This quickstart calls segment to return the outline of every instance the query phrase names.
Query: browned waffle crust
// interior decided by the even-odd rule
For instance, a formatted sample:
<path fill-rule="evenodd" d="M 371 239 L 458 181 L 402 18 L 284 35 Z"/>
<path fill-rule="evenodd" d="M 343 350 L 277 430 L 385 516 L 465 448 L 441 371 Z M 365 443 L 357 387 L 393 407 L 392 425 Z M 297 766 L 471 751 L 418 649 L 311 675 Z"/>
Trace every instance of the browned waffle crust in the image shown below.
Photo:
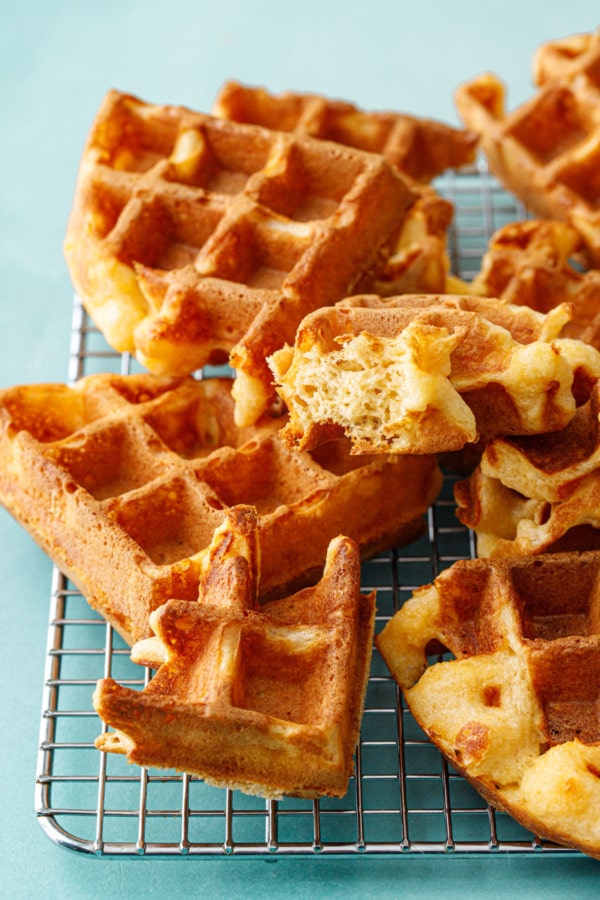
<path fill-rule="evenodd" d="M 342 795 L 347 791 L 362 714 L 371 655 L 375 613 L 374 596 L 360 595 L 360 560 L 357 545 L 346 537 L 335 538 L 327 550 L 324 572 L 318 584 L 290 597 L 257 606 L 256 587 L 260 577 L 257 516 L 251 507 L 233 507 L 214 536 L 200 583 L 197 602 L 171 600 L 152 614 L 152 626 L 157 636 L 134 647 L 134 656 L 159 668 L 143 693 L 118 685 L 113 679 L 100 680 L 93 701 L 101 717 L 117 730 L 98 737 L 97 746 L 103 750 L 127 754 L 129 760 L 143 765 L 174 768 L 198 775 L 208 782 L 268 797 Z"/>
<path fill-rule="evenodd" d="M 578 409 L 568 426 L 555 434 L 515 438 L 499 437 L 486 446 L 480 463 L 471 476 L 455 485 L 458 518 L 476 532 L 478 556 L 518 556 L 561 550 L 595 549 L 600 547 L 600 386 L 596 384 L 588 401 Z"/>
<path fill-rule="evenodd" d="M 485 73 L 460 86 L 455 93 L 456 104 L 463 123 L 481 136 L 480 144 L 494 174 L 537 216 L 568 221 L 582 236 L 591 264 L 600 266 L 600 183 L 598 176 L 600 157 L 600 41 L 596 37 L 576 42 L 567 62 L 564 44 L 562 53 L 542 49 L 535 66 L 539 87 L 535 95 L 511 112 L 505 110 L 505 87 L 495 74 Z"/>
<path fill-rule="evenodd" d="M 434 120 L 391 111 L 366 111 L 349 102 L 336 100 L 312 93 L 287 91 L 275 95 L 263 88 L 230 81 L 223 86 L 215 101 L 212 114 L 242 123 L 252 123 L 276 130 L 314 137 L 382 155 L 402 172 L 421 183 L 427 183 L 447 169 L 461 167 L 474 161 L 478 137 L 475 133 L 455 128 Z"/>
<path fill-rule="evenodd" d="M 600 620 L 598 606 L 600 579 L 600 553 L 588 552 L 497 560 L 458 561 L 431 584 L 418 590 L 386 626 L 376 641 L 416 720 L 449 761 L 493 805 L 506 811 L 533 833 L 600 858 L 600 825 L 597 817 L 600 800 L 600 724 L 598 714 L 600 691 Z M 444 648 L 455 657 L 436 663 L 436 653 Z"/>
<path fill-rule="evenodd" d="M 445 291 L 449 265 L 446 246 L 448 229 L 453 217 L 453 204 L 439 195 L 429 182 L 447 169 L 461 167 L 474 161 L 477 138 L 475 134 L 432 120 L 395 112 L 365 111 L 350 103 L 315 94 L 290 91 L 274 94 L 264 89 L 230 81 L 225 84 L 216 99 L 213 109 L 215 115 L 234 121 L 258 125 L 275 130 L 313 137 L 381 155 L 408 178 L 416 199 L 407 212 L 396 244 L 388 261 L 369 287 L 374 292 L 388 296 L 402 293 Z"/>
<path fill-rule="evenodd" d="M 357 541 L 364 555 L 414 538 L 423 529 L 423 514 L 441 487 L 441 476 L 435 458 L 351 458 L 348 443 L 334 442 L 311 454 L 288 450 L 277 434 L 285 419 L 264 418 L 255 426 L 240 429 L 234 422 L 230 379 L 171 378 L 147 375 L 91 375 L 70 386 L 58 384 L 21 386 L 0 391 L 0 500 L 129 643 L 148 634 L 149 613 L 170 598 L 193 599 L 197 595 L 200 566 L 213 533 L 231 506 L 247 502 L 258 509 L 261 556 L 261 597 L 276 596 L 319 576 L 329 541 L 342 532 Z"/>
<path fill-rule="evenodd" d="M 406 211 L 415 198 L 402 176 L 383 157 L 334 143 L 216 118 L 180 107 L 153 105 L 112 90 L 99 109 L 84 150 L 65 242 L 65 252 L 73 282 L 91 316 L 114 348 L 133 352 L 147 369 L 158 374 L 187 374 L 208 363 L 230 360 L 237 371 L 236 416 L 241 425 L 255 422 L 273 398 L 270 373 L 264 358 L 293 337 L 299 321 L 311 310 L 337 301 L 377 276 L 396 243 Z"/>
<path fill-rule="evenodd" d="M 567 301 L 572 306 L 572 315 L 561 331 L 561 336 L 577 338 L 600 348 L 600 269 L 582 270 L 574 265 L 574 260 L 580 252 L 582 244 L 581 237 L 567 222 L 537 219 L 514 222 L 500 228 L 493 234 L 483 258 L 480 272 L 468 286 L 468 290 L 477 295 L 500 298 L 509 304 L 526 306 L 543 313 Z"/>
<path fill-rule="evenodd" d="M 600 30 L 593 33 L 584 33 L 571 35 L 544 43 L 535 52 L 533 62 L 533 76 L 535 84 L 540 85 L 562 78 L 571 79 L 576 77 L 581 70 L 590 67 L 597 59 L 596 51 L 600 45 Z"/>

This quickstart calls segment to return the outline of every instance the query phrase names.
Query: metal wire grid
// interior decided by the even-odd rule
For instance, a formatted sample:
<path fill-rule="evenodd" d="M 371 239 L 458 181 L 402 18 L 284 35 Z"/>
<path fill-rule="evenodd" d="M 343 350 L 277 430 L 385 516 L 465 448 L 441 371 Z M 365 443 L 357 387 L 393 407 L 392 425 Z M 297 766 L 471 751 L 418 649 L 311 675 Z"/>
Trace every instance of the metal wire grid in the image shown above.
<path fill-rule="evenodd" d="M 93 739 L 103 729 L 90 700 L 97 679 L 111 675 L 123 684 L 142 688 L 150 674 L 129 661 L 129 648 L 55 567 L 52 577 L 48 638 L 34 807 L 44 832 L 60 846 L 101 857 L 146 856 L 180 857 L 302 855 L 469 854 L 495 851 L 561 853 L 573 852 L 538 840 L 504 814 L 494 812 L 462 778 L 453 772 L 414 721 L 378 652 L 374 653 L 355 768 L 347 794 L 343 799 L 265 801 L 228 790 L 212 788 L 193 776 L 129 766 L 123 757 L 96 752 Z M 377 627 L 379 631 L 410 594 L 458 559 L 474 556 L 473 536 L 457 522 L 452 494 L 453 476 L 447 476 L 441 495 L 428 512 L 426 534 L 411 546 L 383 553 L 363 565 L 363 591 L 377 590 Z M 468 281 L 475 275 L 490 235 L 503 224 L 524 217 L 524 210 L 507 195 L 481 165 L 467 172 L 447 174 L 437 188 L 456 205 L 449 246 L 453 272 Z M 96 371 L 133 372 L 136 362 L 109 349 L 75 297 L 69 375 L 71 381 Z"/>

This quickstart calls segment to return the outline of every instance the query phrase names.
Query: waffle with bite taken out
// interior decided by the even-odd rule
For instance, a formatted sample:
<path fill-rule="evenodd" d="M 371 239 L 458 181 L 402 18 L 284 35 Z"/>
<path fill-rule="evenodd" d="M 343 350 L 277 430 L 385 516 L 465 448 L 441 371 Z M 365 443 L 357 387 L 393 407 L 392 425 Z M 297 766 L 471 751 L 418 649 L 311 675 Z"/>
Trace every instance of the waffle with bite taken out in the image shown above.
<path fill-rule="evenodd" d="M 300 325 L 294 346 L 286 346 L 269 360 L 279 392 L 289 411 L 289 421 L 281 436 L 299 449 L 308 449 L 339 435 L 347 435 L 356 453 L 438 453 L 454 451 L 497 434 L 531 434 L 560 430 L 571 420 L 580 399 L 600 375 L 600 351 L 579 341 L 555 338 L 571 314 L 564 304 L 544 316 L 525 307 L 511 306 L 495 299 L 446 295 L 404 296 L 389 298 L 365 295 L 343 300 L 337 306 L 312 312 Z"/>
<path fill-rule="evenodd" d="M 378 276 L 398 240 L 406 211 L 415 199 L 405 178 L 381 156 L 330 142 L 218 118 L 177 106 L 151 104 L 126 94 L 110 90 L 98 111 L 83 151 L 64 247 L 72 282 L 93 320 L 115 350 L 132 352 L 153 374 L 186 375 L 209 363 L 230 362 L 236 371 L 236 419 L 240 425 L 253 424 L 275 399 L 266 357 L 294 337 L 298 323 L 308 312 L 359 290 Z"/>

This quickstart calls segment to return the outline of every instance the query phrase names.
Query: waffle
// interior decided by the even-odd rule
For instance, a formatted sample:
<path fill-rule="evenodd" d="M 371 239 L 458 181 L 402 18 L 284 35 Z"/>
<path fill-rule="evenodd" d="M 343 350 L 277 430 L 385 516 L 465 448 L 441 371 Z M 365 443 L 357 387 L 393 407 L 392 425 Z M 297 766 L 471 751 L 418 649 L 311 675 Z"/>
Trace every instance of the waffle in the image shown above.
<path fill-rule="evenodd" d="M 359 109 L 354 104 L 314 94 L 289 91 L 273 94 L 264 89 L 229 81 L 223 86 L 214 103 L 212 114 L 234 121 L 259 125 L 270 129 L 323 139 L 383 156 L 403 173 L 426 185 L 448 168 L 458 168 L 473 162 L 476 154 L 477 134 L 432 120 L 395 112 L 372 112 Z"/>
<path fill-rule="evenodd" d="M 600 694 L 600 642 L 598 605 L 600 578 L 600 553 L 588 552 L 497 560 L 474 560 L 457 562 L 434 581 L 416 591 L 375 640 L 418 723 L 449 761 L 493 806 L 506 811 L 532 833 L 600 858 L 600 722 L 597 714 Z M 436 651 L 447 649 L 455 658 L 436 663 Z"/>
<path fill-rule="evenodd" d="M 438 194 L 428 183 L 448 168 L 457 168 L 474 162 L 477 138 L 474 134 L 435 121 L 393 112 L 370 112 L 358 109 L 355 105 L 313 94 L 288 91 L 275 95 L 262 88 L 247 86 L 231 81 L 226 83 L 216 98 L 212 114 L 234 121 L 259 125 L 273 129 L 335 142 L 361 150 L 380 154 L 408 178 L 416 199 L 407 211 L 396 245 L 380 276 L 368 288 L 381 295 L 422 292 L 437 293 L 444 291 L 448 275 L 447 232 L 453 218 L 453 205 Z"/>
<path fill-rule="evenodd" d="M 187 600 L 197 597 L 199 569 L 214 532 L 231 506 L 247 502 L 258 509 L 262 560 L 261 598 L 275 597 L 319 577 L 330 539 L 343 532 L 358 543 L 364 555 L 415 539 L 424 527 L 423 514 L 441 487 L 441 477 L 435 458 L 351 458 L 348 442 L 335 442 L 309 455 L 289 450 L 277 436 L 286 419 L 265 417 L 254 426 L 239 428 L 234 422 L 230 379 L 171 378 L 146 374 L 125 376 L 102 374 L 85 377 L 71 386 L 58 384 L 21 386 L 0 391 L 0 500 L 129 644 L 147 635 L 150 612 L 172 597 Z"/>
<path fill-rule="evenodd" d="M 96 711 L 117 732 L 106 732 L 97 739 L 98 749 L 127 754 L 128 760 L 146 766 L 172 768 L 200 776 L 212 784 L 272 798 L 342 796 L 346 793 L 361 720 L 371 655 L 375 610 L 374 595 L 360 595 L 360 563 L 357 545 L 346 537 L 336 537 L 329 546 L 322 578 L 316 586 L 258 607 L 255 587 L 260 576 L 258 518 L 251 507 L 233 507 L 215 534 L 195 601 L 171 600 L 153 613 L 151 621 L 156 637 L 133 648 L 135 657 L 160 667 L 142 693 L 119 685 L 113 679 L 100 680 L 93 698 Z"/>
<path fill-rule="evenodd" d="M 586 71 L 597 59 L 596 53 L 600 44 L 600 31 L 596 32 L 572 35 L 545 43 L 538 48 L 533 58 L 533 76 L 535 84 L 540 86 L 552 81 L 564 79 L 573 80 L 582 70 Z"/>
<path fill-rule="evenodd" d="M 513 307 L 491 298 L 407 295 L 397 298 L 358 296 L 308 315 L 299 328 L 294 347 L 285 347 L 269 360 L 281 396 L 291 413 L 282 437 L 293 445 L 305 450 L 343 433 L 351 439 L 355 453 L 438 453 L 458 450 L 465 445 L 498 434 L 532 434 L 563 428 L 573 416 L 580 393 L 600 376 L 600 353 L 584 343 L 567 339 L 553 340 L 570 314 L 564 305 L 543 316 L 525 307 Z"/>
<path fill-rule="evenodd" d="M 482 557 L 516 556 L 575 549 L 600 549 L 600 385 L 596 384 L 588 402 L 579 408 L 568 426 L 556 434 L 518 438 L 498 437 L 486 446 L 479 465 L 468 479 L 464 479 L 455 485 L 458 518 L 477 533 L 477 554 Z"/>
<path fill-rule="evenodd" d="M 600 83 L 598 77 L 600 58 L 600 42 L 595 38 L 587 51 L 571 56 L 568 65 L 555 67 L 556 78 L 545 77 L 553 68 L 547 64 L 538 64 L 540 84 L 535 95 L 508 114 L 505 109 L 505 87 L 494 73 L 485 73 L 458 88 L 455 94 L 456 105 L 463 124 L 481 136 L 480 145 L 489 162 L 490 168 L 507 189 L 514 193 L 538 217 L 567 221 L 581 234 L 591 264 L 600 266 Z"/>
<path fill-rule="evenodd" d="M 408 210 L 396 243 L 380 274 L 372 279 L 369 289 L 378 295 L 388 297 L 403 294 L 426 293 L 439 294 L 445 290 L 449 278 L 450 262 L 447 249 L 447 233 L 453 217 L 453 206 L 432 190 L 421 189 L 415 201 Z"/>
<path fill-rule="evenodd" d="M 111 90 L 100 107 L 84 149 L 65 241 L 65 253 L 73 283 L 95 323 L 115 350 L 133 352 L 144 367 L 156 374 L 185 375 L 207 364 L 229 361 L 236 370 L 236 419 L 240 425 L 254 424 L 275 397 L 265 357 L 293 337 L 298 323 L 309 311 L 344 297 L 377 275 L 398 239 L 406 210 L 415 199 L 405 179 L 380 156 L 331 143 L 207 116 L 181 107 L 153 105 Z"/>
<path fill-rule="evenodd" d="M 483 258 L 480 272 L 469 285 L 458 285 L 461 291 L 467 289 L 477 295 L 500 298 L 510 304 L 527 306 L 544 314 L 566 300 L 572 305 L 572 316 L 561 331 L 561 336 L 580 339 L 600 349 L 600 270 L 593 269 L 583 272 L 571 263 L 581 248 L 581 238 L 569 224 L 553 220 L 528 220 L 509 224 L 495 231 Z"/>

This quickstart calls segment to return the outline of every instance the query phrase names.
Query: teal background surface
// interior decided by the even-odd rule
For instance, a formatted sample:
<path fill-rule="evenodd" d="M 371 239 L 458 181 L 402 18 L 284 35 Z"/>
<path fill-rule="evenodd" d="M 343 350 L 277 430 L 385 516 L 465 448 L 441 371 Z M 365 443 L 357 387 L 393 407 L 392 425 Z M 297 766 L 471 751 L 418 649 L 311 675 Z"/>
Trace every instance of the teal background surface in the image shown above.
<path fill-rule="evenodd" d="M 114 86 L 150 101 L 182 103 L 207 112 L 220 85 L 229 77 L 279 90 L 311 90 L 354 101 L 366 108 L 392 108 L 458 124 L 451 97 L 457 84 L 489 68 L 506 81 L 510 108 L 531 95 L 530 62 L 536 46 L 549 39 L 599 27 L 598 1 L 525 3 L 521 0 L 430 2 L 309 0 L 296 4 L 268 0 L 205 2 L 22 0 L 0 0 L 0 73 L 2 137 L 0 141 L 0 385 L 67 379 L 72 291 L 61 248 L 83 142 L 105 91 Z M 267 862 L 247 859 L 95 860 L 56 847 L 40 830 L 32 808 L 46 636 L 51 564 L 23 530 L 0 509 L 0 581 L 2 672 L 0 731 L 0 897 L 23 898 L 46 895 L 55 897 L 270 896 L 430 896 L 442 892 L 448 897 L 482 896 L 598 896 L 600 863 L 578 856 L 561 859 L 488 855 L 479 858 L 281 859 Z"/>

